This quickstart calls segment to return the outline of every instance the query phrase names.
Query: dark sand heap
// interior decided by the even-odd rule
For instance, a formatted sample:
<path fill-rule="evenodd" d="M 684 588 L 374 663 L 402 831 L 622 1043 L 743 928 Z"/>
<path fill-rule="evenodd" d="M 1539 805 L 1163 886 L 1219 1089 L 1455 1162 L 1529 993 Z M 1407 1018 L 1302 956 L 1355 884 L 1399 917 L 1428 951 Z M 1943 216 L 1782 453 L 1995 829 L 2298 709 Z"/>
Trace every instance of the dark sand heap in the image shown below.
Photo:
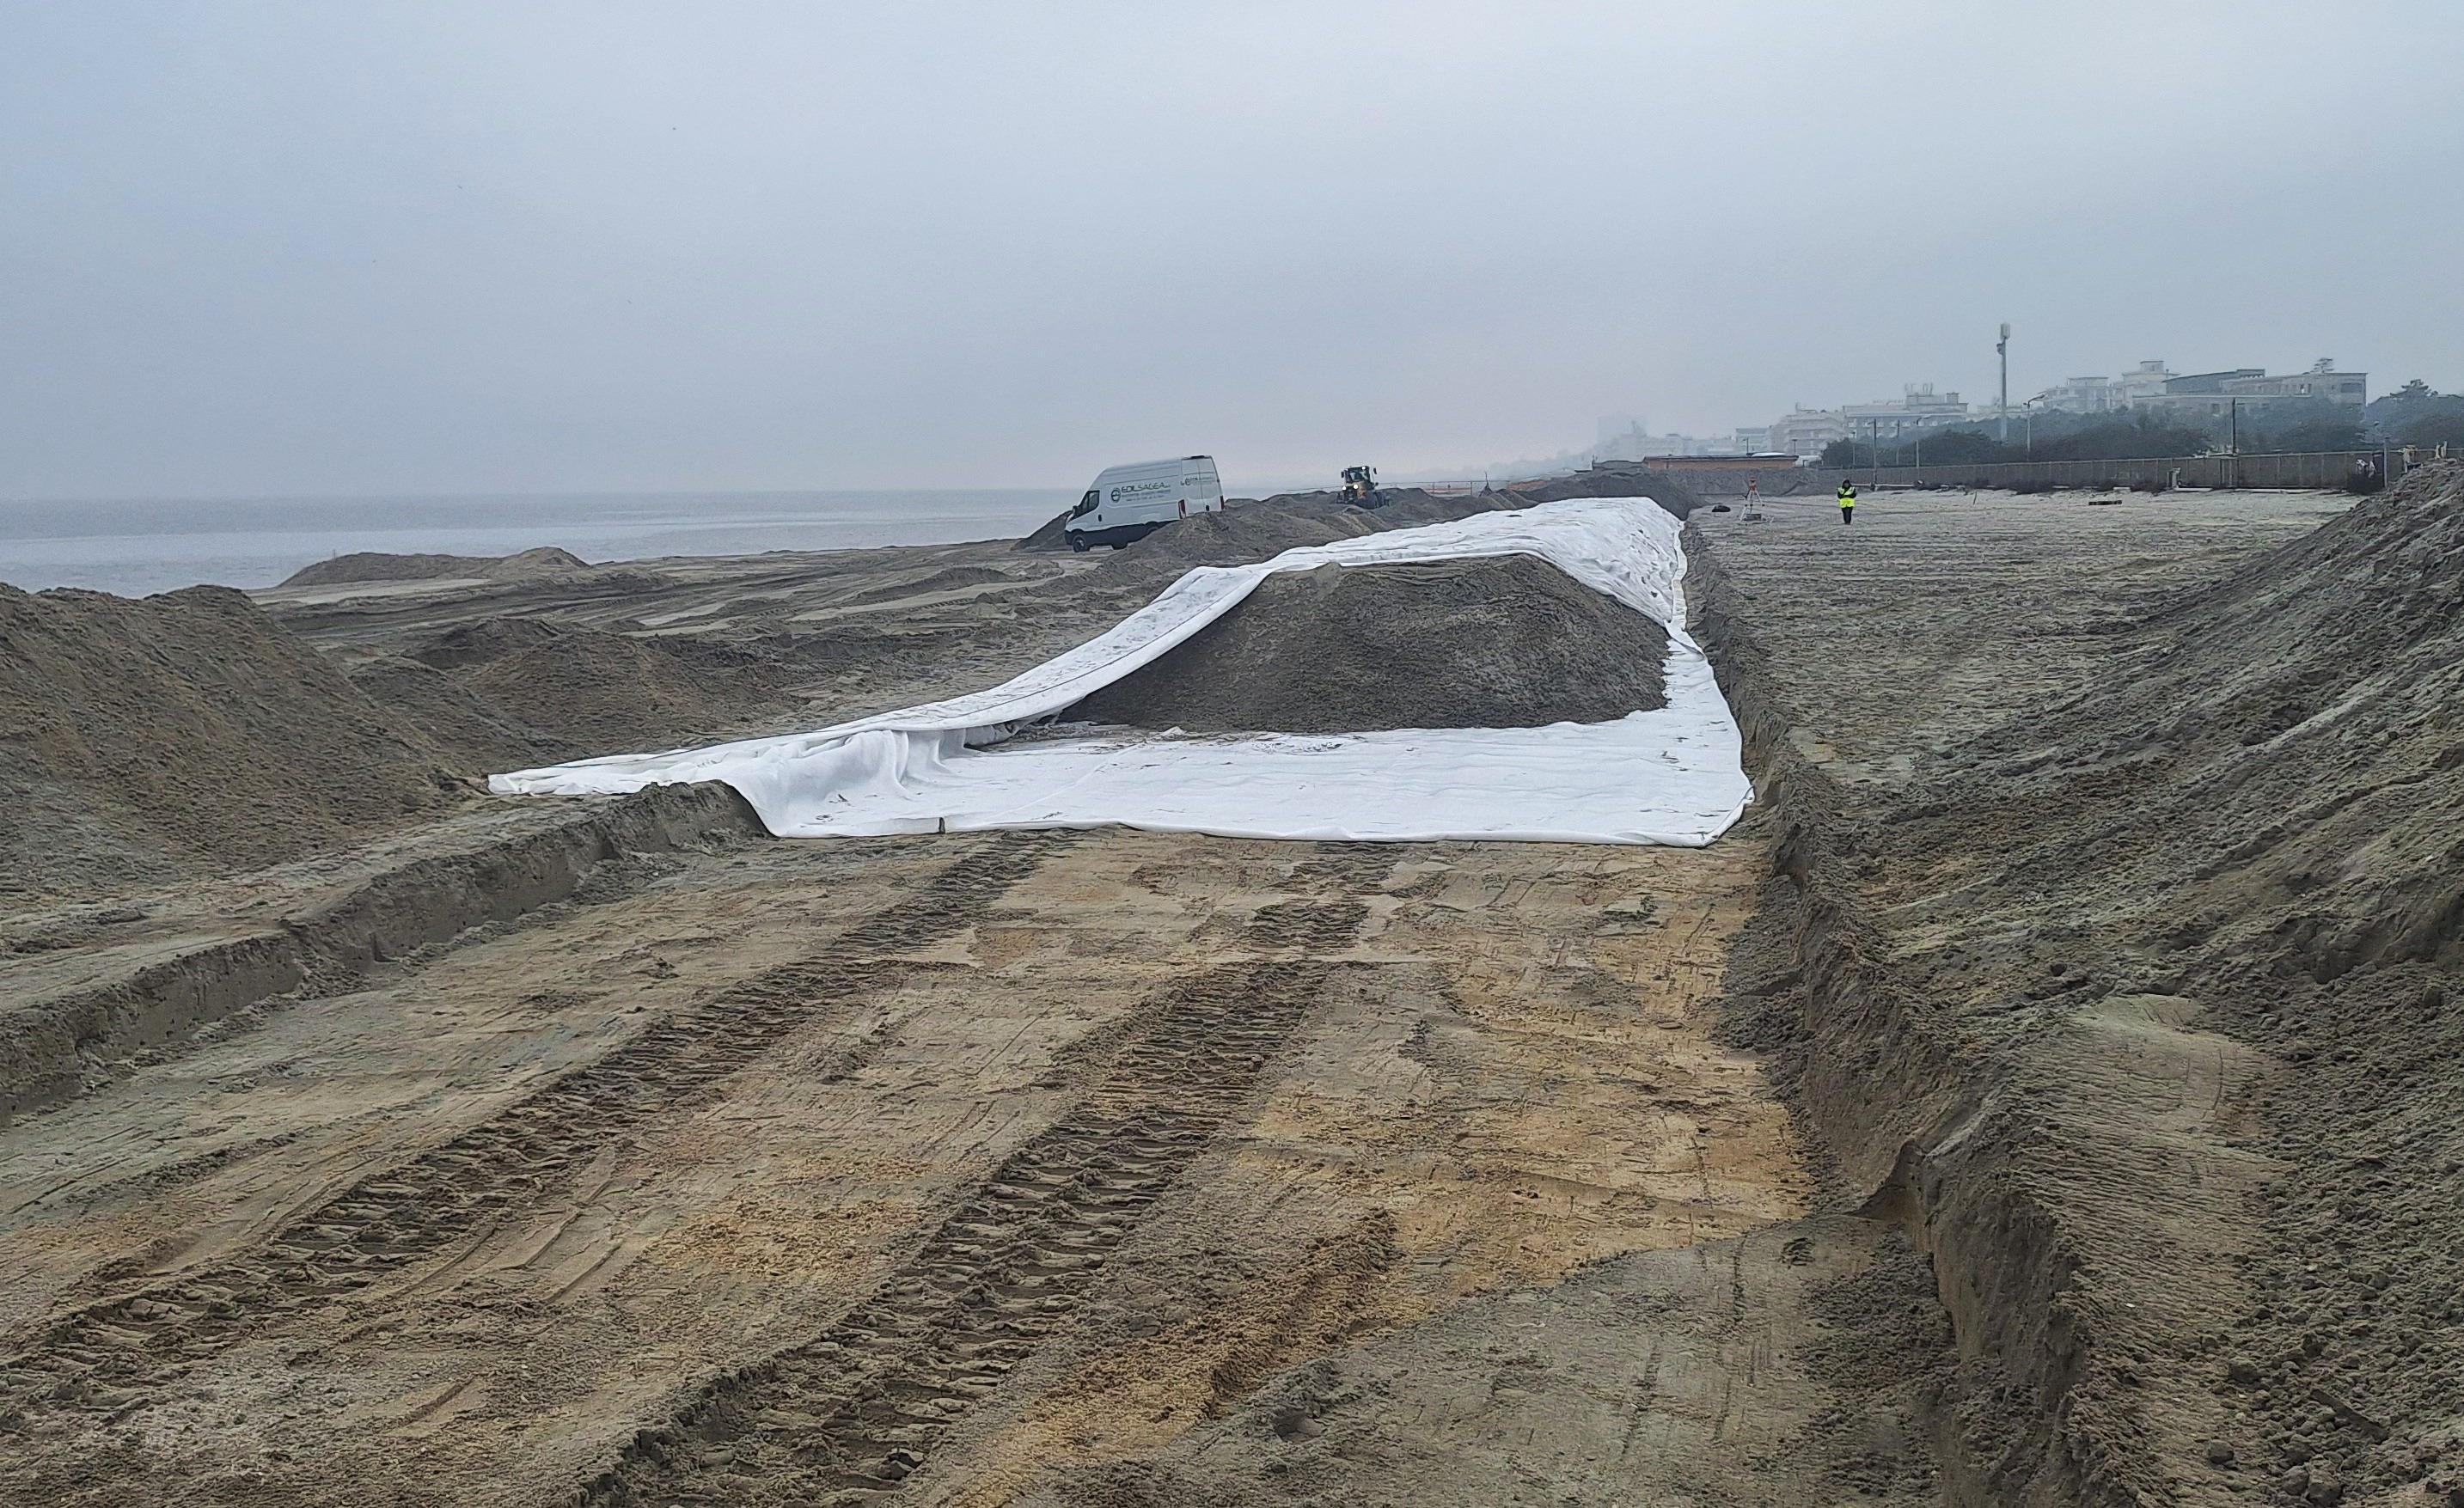
<path fill-rule="evenodd" d="M 1327 733 L 1411 728 L 1535 727 L 1562 721 L 1599 723 L 1665 705 L 1662 667 L 1668 637 L 1660 624 L 1531 556 L 1517 555 L 1461 560 L 1278 573 L 1265 580 L 1246 601 L 1181 646 L 1070 710 L 1071 718 L 1147 728 Z"/>
<path fill-rule="evenodd" d="M 313 563 L 291 575 L 279 585 L 289 587 L 412 580 L 475 579 L 495 580 L 514 579 L 587 569 L 588 563 L 558 547 L 541 547 L 500 557 L 429 554 L 352 553 Z"/>
<path fill-rule="evenodd" d="M 1589 497 L 1649 496 L 1681 520 L 1708 504 L 1698 494 L 1666 475 L 1640 468 L 1595 468 L 1568 476 L 1509 486 L 1508 492 L 1526 504 Z"/>
<path fill-rule="evenodd" d="M 375 704 L 421 731 L 455 769 L 475 776 L 561 761 L 572 744 L 534 726 L 519 713 L 473 691 L 462 677 L 406 657 L 388 655 L 365 661 L 350 668 L 350 681 Z"/>
<path fill-rule="evenodd" d="M 1175 522 L 1127 546 L 1119 555 L 1123 562 L 1149 568 L 1191 569 L 1198 566 L 1253 563 L 1296 547 L 1322 544 L 1380 532 L 1381 525 L 1375 513 L 1339 503 L 1271 499 Z"/>
<path fill-rule="evenodd" d="M 1962 924 L 1931 926 L 1924 951 L 1905 951 L 1891 991 L 1969 1014 L 1967 1040 L 2022 1045 L 2117 1000 L 2175 1002 L 2198 1026 L 2258 1049 L 2255 1069 L 2230 1080 L 2236 1149 L 2269 1167 L 2251 1202 L 2202 1191 L 2211 1170 L 2188 1152 L 2165 1168 L 2184 1191 L 2145 1190 L 2181 1221 L 2173 1249 L 2234 1254 L 2195 1310 L 2099 1300 L 2143 1258 L 2101 1223 L 2074 1230 L 2080 1258 L 2030 1236 L 2049 1266 L 2077 1265 L 2071 1328 L 2061 1363 L 2070 1417 L 2106 1419 L 2170 1386 L 2210 1389 L 2249 1425 L 2238 1465 L 2255 1486 L 2302 1472 L 2309 1502 L 2387 1501 L 2420 1493 L 2426 1450 L 2458 1451 L 2453 1425 L 2464 1384 L 2464 465 L 2432 467 L 2135 625 L 2124 656 L 2073 695 L 1946 752 L 1903 816 L 1854 840 L 1884 867 L 1925 877 L 1917 901 Z M 2091 1196 L 2057 1187 L 2042 1201 L 2069 1211 Z M 2431 1476 L 2464 1493 L 2464 1473 L 2443 1460 Z M 2012 1309 L 2004 1344 L 2018 1345 L 2027 1310 Z M 2042 1132 L 2020 1128 L 2012 1146 L 2042 1148 Z M 2205 1226 L 2199 1199 L 2224 1206 Z M 2145 1464 L 2150 1481 L 2179 1463 Z"/>
<path fill-rule="evenodd" d="M 1506 491 L 1474 494 L 1436 495 L 1414 488 L 1389 492 L 1387 502 L 1375 513 L 1381 529 L 1416 527 L 1471 516 L 1482 513 L 1517 510 L 1528 505 L 1529 499 Z"/>
<path fill-rule="evenodd" d="M 68 895 L 109 884 L 157 882 L 224 866 L 279 862 L 455 799 L 459 787 L 434 744 L 358 690 L 338 667 L 275 623 L 239 591 L 202 586 L 141 600 L 67 589 L 32 595 L 0 585 L 0 890 Z"/>
<path fill-rule="evenodd" d="M 2047 841 L 2117 881 L 2202 912 L 2232 913 L 2254 906 L 2297 910 L 2304 921 L 2282 935 L 2304 974 L 2334 979 L 2367 962 L 2437 958 L 2463 964 L 2464 853 L 2464 466 L 2427 468 L 2295 542 L 2251 560 L 2225 580 L 2157 614 L 2132 664 L 2062 704 L 1969 745 L 1965 775 L 1999 788 L 2079 804 Z"/>
<path fill-rule="evenodd" d="M 420 725 L 464 767 L 492 771 L 595 754 L 639 750 L 708 737 L 775 698 L 783 667 L 751 649 L 711 641 L 620 634 L 525 618 L 495 618 L 452 629 L 402 655 L 373 660 L 354 669 L 353 680 L 379 702 Z"/>
<path fill-rule="evenodd" d="M 1262 499 L 1228 499 L 1223 512 L 1174 521 L 1124 548 L 1119 558 L 1152 567 L 1253 563 L 1293 547 L 1320 544 L 1378 532 L 1447 521 L 1482 513 L 1528 506 L 1531 498 L 1511 492 L 1439 495 L 1416 488 L 1384 489 L 1384 505 L 1369 510 L 1345 501 L 1335 490 L 1280 494 Z M 1066 514 L 1045 523 L 1017 545 L 1021 551 L 1067 551 Z"/>

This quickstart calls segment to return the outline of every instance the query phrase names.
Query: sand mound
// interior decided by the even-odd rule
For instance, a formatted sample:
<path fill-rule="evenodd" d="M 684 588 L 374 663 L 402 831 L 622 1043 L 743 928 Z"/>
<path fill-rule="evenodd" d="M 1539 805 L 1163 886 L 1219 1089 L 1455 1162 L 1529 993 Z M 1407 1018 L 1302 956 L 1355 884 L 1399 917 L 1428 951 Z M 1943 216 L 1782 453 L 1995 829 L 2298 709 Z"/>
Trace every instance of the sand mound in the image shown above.
<path fill-rule="evenodd" d="M 1665 705 L 1662 668 L 1668 635 L 1649 618 L 1568 578 L 1537 557 L 1520 556 L 1282 573 L 1268 579 L 1239 607 L 1163 658 L 1077 706 L 1070 717 L 1146 728 L 1321 733 L 1408 728 L 1532 727 L 1560 721 L 1603 722 Z"/>
<path fill-rule="evenodd" d="M 1418 489 L 1384 489 L 1385 504 L 1372 511 L 1347 503 L 1335 490 L 1272 495 L 1264 499 L 1227 499 L 1224 512 L 1175 521 L 1127 547 L 1121 556 L 1149 565 L 1194 566 L 1252 563 L 1292 547 L 1320 544 L 1375 532 L 1448 521 L 1485 512 L 1528 506 L 1534 498 L 1514 492 L 1441 496 Z M 1041 526 L 1014 547 L 1022 551 L 1067 551 L 1066 513 Z"/>
<path fill-rule="evenodd" d="M 1067 525 L 1069 514 L 1068 510 L 1064 510 L 1019 540 L 1012 548 L 1023 552 L 1051 552 L 1067 550 Z"/>
<path fill-rule="evenodd" d="M 1412 488 L 1387 491 L 1387 502 L 1374 511 L 1347 503 L 1334 492 L 1279 495 L 1168 525 L 1122 551 L 1124 560 L 1150 569 L 1253 563 L 1296 547 L 1325 544 L 1348 537 L 1454 520 L 1482 513 L 1526 507 L 1529 500 L 1510 493 L 1441 496 Z"/>
<path fill-rule="evenodd" d="M 1268 558 L 1284 550 L 1375 533 L 1380 528 L 1373 514 L 1345 504 L 1309 499 L 1268 499 L 1243 507 L 1176 521 L 1131 544 L 1120 553 L 1123 558 L 1142 566 L 1185 569 L 1200 566 L 1249 563 Z"/>
<path fill-rule="evenodd" d="M 1965 907 L 2013 919 L 2057 912 L 2097 978 L 2081 996 L 2146 990 L 2195 1004 L 2199 1025 L 2253 1042 L 2267 1054 L 2235 1142 L 2284 1166 L 2264 1185 L 2263 1245 L 2235 1262 L 2252 1297 L 2249 1312 L 2198 1317 L 2231 1339 L 2233 1397 L 2270 1439 L 2334 1460 L 2354 1498 L 2398 1492 L 2410 1457 L 2351 1450 L 2339 1414 L 2321 1426 L 2321 1396 L 2343 1400 L 2400 1442 L 2444 1427 L 2464 1390 L 2464 1332 L 2457 1329 L 2453 1255 L 2464 1244 L 2464 465 L 2433 467 L 2151 617 L 2122 664 L 2069 698 L 1948 753 L 1949 767 L 1893 839 L 1927 856 L 1959 856 Z M 1963 968 L 2008 967 L 1996 945 L 1969 945 Z M 2017 1000 L 2048 989 L 2040 962 L 2035 977 L 2000 987 Z M 2007 924 L 1996 936 L 2039 935 Z"/>
<path fill-rule="evenodd" d="M 2087 788 L 2088 798 L 2115 802 L 2114 822 L 2076 837 L 2104 866 L 2130 865 L 2148 885 L 2216 892 L 2239 906 L 2276 885 L 2301 896 L 2308 967 L 2333 974 L 2364 959 L 2464 951 L 2453 910 L 2464 889 L 2447 843 L 2428 841 L 2431 832 L 2464 830 L 2464 467 L 2426 469 L 2299 540 L 2247 563 L 2225 580 L 2153 616 L 2148 643 L 2128 668 L 2032 720 L 1975 743 L 1976 775 L 2036 790 Z M 2183 852 L 2211 847 L 2216 861 L 2183 865 Z M 2225 861 L 2260 832 L 2273 835 L 2260 849 Z M 2389 833 L 2414 833 L 2419 840 L 2386 844 Z M 2367 843 L 2368 863 L 2344 863 Z"/>
<path fill-rule="evenodd" d="M 417 729 L 443 753 L 455 769 L 476 775 L 526 767 L 567 757 L 573 742 L 528 725 L 516 711 L 477 695 L 459 676 L 409 658 L 385 656 L 352 667 L 349 678 L 370 700 Z"/>
<path fill-rule="evenodd" d="M 407 658 L 438 670 L 452 670 L 482 664 L 555 641 L 573 631 L 540 618 L 501 616 L 457 625 L 407 650 Z"/>
<path fill-rule="evenodd" d="M 551 642 L 504 656 L 466 672 L 464 684 L 484 703 L 517 712 L 522 721 L 576 751 L 605 753 L 700 737 L 742 715 L 745 706 L 764 693 L 736 685 L 737 679 L 758 680 L 759 666 L 742 652 L 711 644 L 678 644 L 574 630 Z"/>
<path fill-rule="evenodd" d="M 1506 492 L 1473 494 L 1438 495 L 1415 489 L 1390 491 L 1387 503 L 1374 513 L 1380 529 L 1407 528 L 1450 521 L 1486 512 L 1509 511 L 1527 506 L 1530 500 Z"/>
<path fill-rule="evenodd" d="M 429 579 L 510 579 L 587 568 L 587 563 L 561 548 L 541 547 L 500 557 L 427 554 L 352 553 L 316 562 L 293 574 L 279 584 L 286 587 Z"/>
<path fill-rule="evenodd" d="M 1587 497 L 1650 496 L 1681 520 L 1706 504 L 1702 497 L 1664 474 L 1637 468 L 1598 468 L 1538 483 L 1514 485 L 1509 491 L 1527 502 L 1544 502 Z"/>
<path fill-rule="evenodd" d="M 411 649 L 406 657 L 375 661 L 354 673 L 362 686 L 382 704 L 419 725 L 444 748 L 491 771 L 585 754 L 629 752 L 709 736 L 776 700 L 781 667 L 757 651 L 705 640 L 625 635 L 530 618 L 503 617 L 457 626 Z"/>
<path fill-rule="evenodd" d="M 161 879 L 204 865 L 275 863 L 453 798 L 457 787 L 431 744 L 369 700 L 335 666 L 276 624 L 238 591 L 203 586 L 137 601 L 80 590 L 31 595 L 0 586 L 0 759 L 9 792 L 0 793 L 0 887 L 77 891 L 90 882 Z"/>

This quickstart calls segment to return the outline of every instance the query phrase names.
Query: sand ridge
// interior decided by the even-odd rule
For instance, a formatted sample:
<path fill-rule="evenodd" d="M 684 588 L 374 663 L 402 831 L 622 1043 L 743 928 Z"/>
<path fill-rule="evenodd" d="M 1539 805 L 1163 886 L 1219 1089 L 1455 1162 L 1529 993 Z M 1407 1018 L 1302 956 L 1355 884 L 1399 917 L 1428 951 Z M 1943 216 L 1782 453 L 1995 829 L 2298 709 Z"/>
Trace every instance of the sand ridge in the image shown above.
<path fill-rule="evenodd" d="M 1271 575 L 1243 602 L 1185 644 L 1072 708 L 1064 717 L 1155 729 L 1331 733 L 1411 728 L 1526 728 L 1558 722 L 1601 723 L 1666 705 L 1662 667 L 1669 636 L 1648 617 L 1573 580 L 1546 560 L 1517 555 L 1407 565 L 1321 568 Z"/>

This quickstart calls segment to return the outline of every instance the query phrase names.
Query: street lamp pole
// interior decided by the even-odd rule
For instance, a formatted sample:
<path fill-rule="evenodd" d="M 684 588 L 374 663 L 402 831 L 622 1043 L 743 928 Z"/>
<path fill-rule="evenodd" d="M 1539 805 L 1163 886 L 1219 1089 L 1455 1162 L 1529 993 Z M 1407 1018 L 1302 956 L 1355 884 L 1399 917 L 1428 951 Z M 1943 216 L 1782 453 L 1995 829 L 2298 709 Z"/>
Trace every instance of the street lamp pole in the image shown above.
<path fill-rule="evenodd" d="M 1996 349 L 2000 363 L 1999 418 L 1999 441 L 2007 446 L 2009 410 L 2008 396 L 2008 347 L 2012 327 L 2007 321 L 2000 324 Z"/>

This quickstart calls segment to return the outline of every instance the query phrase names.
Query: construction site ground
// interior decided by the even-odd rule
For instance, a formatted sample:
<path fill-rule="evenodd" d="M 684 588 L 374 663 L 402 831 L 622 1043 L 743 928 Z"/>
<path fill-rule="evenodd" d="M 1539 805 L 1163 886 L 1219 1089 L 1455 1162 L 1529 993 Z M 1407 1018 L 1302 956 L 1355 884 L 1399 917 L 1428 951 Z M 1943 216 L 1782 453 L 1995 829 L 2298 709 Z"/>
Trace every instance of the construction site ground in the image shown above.
<path fill-rule="evenodd" d="M 712 798 L 652 845 L 596 839 L 575 880 L 335 975 L 196 1022 L 0 1128 L 0 1504 L 591 1505 L 1744 1504 L 1982 1501 L 1943 1410 L 1975 1384 L 1930 1242 L 1912 1234 L 1904 1180 L 1758 1014 L 1804 983 L 1778 913 L 1796 839 L 1785 791 L 1710 848 L 1276 843 L 1117 831 L 776 842 Z M 2092 675 L 2117 624 L 2340 512 L 2323 493 L 2144 498 L 1869 496 L 1851 529 L 1819 498 L 1697 516 L 1688 537 L 1759 657 L 1738 698 L 1760 776 L 1785 760 L 1859 821 L 1895 800 L 1926 753 Z M 406 586 L 354 605 L 294 594 L 329 653 L 376 654 L 397 619 L 432 635 L 466 609 Z M 992 559 L 971 583 L 884 553 L 879 571 L 974 623 L 1009 571 L 1041 599 L 1101 579 L 1081 562 Z M 927 657 L 867 672 L 856 710 L 970 688 L 1007 661 L 935 672 Z M 480 804 L 443 818 L 484 842 L 615 803 Z M 74 976 L 105 949 L 68 942 L 4 967 Z M 2238 1492 L 2228 1469 L 2184 1458 L 2177 1500 Z M 1067 621 L 1084 638 L 1116 606 L 1109 597 Z M 867 623 L 895 623 L 896 590 L 862 605 Z M 591 622 L 641 628 L 594 591 Z M 2158 1416 L 2193 1452 L 2211 1426 Z"/>

